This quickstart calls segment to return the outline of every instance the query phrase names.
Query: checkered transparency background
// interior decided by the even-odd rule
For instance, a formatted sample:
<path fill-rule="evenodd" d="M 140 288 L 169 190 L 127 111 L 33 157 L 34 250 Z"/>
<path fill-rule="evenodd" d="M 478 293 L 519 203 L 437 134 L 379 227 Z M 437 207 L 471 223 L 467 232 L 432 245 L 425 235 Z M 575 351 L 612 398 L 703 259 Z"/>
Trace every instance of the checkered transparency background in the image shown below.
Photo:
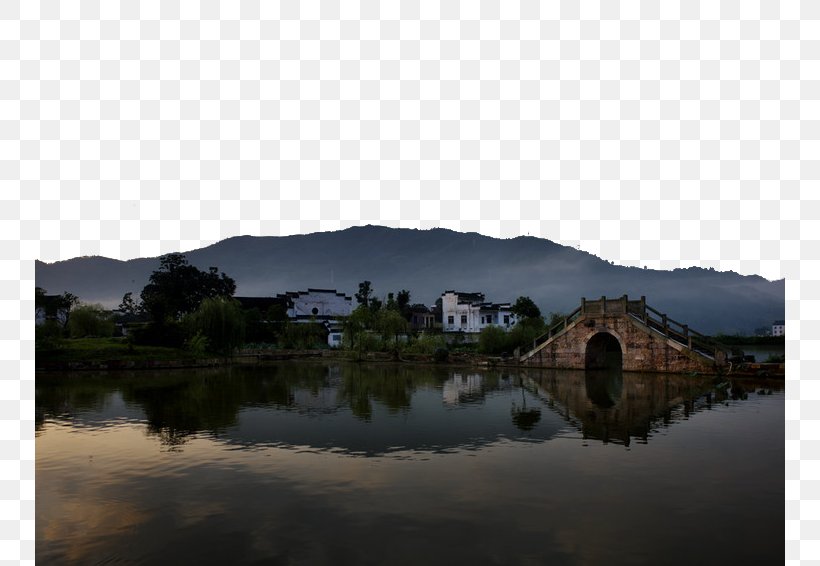
<path fill-rule="evenodd" d="M 503 237 L 530 234 L 573 245 L 616 262 L 662 269 L 696 265 L 787 279 L 786 562 L 820 556 L 820 503 L 817 404 L 820 399 L 820 316 L 820 255 L 814 221 L 820 217 L 820 65 L 818 61 L 820 2 L 735 0 L 611 2 L 469 1 L 231 2 L 34 0 L 0 3 L 0 184 L 2 319 L 1 400 L 0 559 L 34 561 L 34 495 L 33 258 L 49 261 L 94 254 L 124 259 L 191 249 L 237 234 L 280 235 L 337 229 L 367 223 L 416 228 L 445 227 Z"/>

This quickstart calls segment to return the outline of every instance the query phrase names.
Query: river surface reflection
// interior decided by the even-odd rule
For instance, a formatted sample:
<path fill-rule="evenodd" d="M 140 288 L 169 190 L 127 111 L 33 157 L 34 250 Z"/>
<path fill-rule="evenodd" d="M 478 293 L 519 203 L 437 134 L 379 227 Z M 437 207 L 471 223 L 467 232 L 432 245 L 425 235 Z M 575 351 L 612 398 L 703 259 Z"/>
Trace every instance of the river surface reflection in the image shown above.
<path fill-rule="evenodd" d="M 212 370 L 89 374 L 39 374 L 36 380 L 36 558 L 44 563 L 334 564 L 772 564 L 784 559 L 784 384 L 683 376 L 562 371 L 483 371 L 425 366 L 283 363 L 261 367 Z"/>

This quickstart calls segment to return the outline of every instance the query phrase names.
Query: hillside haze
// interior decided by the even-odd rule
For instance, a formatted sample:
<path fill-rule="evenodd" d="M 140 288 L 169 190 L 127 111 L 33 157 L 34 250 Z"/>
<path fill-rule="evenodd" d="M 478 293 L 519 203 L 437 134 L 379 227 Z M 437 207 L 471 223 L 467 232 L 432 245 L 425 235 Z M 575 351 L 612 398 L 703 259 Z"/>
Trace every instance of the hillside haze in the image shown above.
<path fill-rule="evenodd" d="M 769 281 L 761 277 L 696 268 L 662 271 L 614 265 L 591 254 L 535 237 L 500 239 L 442 229 L 421 230 L 366 226 L 337 231 L 278 237 L 238 236 L 185 254 L 190 263 L 204 270 L 214 265 L 237 281 L 237 296 L 266 296 L 310 288 L 332 288 L 353 295 L 362 280 L 370 280 L 377 297 L 408 288 L 412 302 L 431 304 L 446 290 L 484 292 L 488 301 L 513 301 L 520 295 L 530 296 L 544 312 L 569 312 L 580 304 L 580 297 L 590 298 L 646 295 L 648 304 L 703 333 L 748 333 L 785 317 L 785 280 Z M 159 258 L 145 258 L 123 261 L 94 256 L 77 258 L 50 264 L 37 261 L 35 268 L 36 285 L 53 294 L 69 291 L 88 302 L 115 307 L 129 290 L 137 297 L 153 271 L 159 267 Z"/>

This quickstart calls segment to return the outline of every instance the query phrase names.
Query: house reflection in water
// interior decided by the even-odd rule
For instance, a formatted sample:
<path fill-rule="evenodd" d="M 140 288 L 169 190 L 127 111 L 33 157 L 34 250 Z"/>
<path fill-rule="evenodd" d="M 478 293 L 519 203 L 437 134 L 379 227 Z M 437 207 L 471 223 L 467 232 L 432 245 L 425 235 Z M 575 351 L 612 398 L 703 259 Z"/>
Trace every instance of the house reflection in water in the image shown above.
<path fill-rule="evenodd" d="M 485 380 L 484 376 L 476 373 L 472 374 L 466 374 L 455 372 L 452 377 L 444 382 L 442 388 L 442 394 L 444 403 L 448 405 L 456 405 L 462 403 L 473 402 L 483 396 Z"/>

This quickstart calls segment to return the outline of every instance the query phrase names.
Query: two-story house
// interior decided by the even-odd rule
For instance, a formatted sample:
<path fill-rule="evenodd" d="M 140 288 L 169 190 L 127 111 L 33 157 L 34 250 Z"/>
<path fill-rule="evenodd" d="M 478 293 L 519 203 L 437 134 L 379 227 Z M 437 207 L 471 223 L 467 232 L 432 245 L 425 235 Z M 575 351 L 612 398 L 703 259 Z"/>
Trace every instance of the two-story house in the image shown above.
<path fill-rule="evenodd" d="M 516 316 L 511 312 L 511 303 L 495 303 L 487 302 L 483 293 L 468 293 L 451 290 L 442 293 L 442 322 L 444 332 L 478 333 L 484 328 L 493 325 L 508 331 L 516 324 Z"/>

